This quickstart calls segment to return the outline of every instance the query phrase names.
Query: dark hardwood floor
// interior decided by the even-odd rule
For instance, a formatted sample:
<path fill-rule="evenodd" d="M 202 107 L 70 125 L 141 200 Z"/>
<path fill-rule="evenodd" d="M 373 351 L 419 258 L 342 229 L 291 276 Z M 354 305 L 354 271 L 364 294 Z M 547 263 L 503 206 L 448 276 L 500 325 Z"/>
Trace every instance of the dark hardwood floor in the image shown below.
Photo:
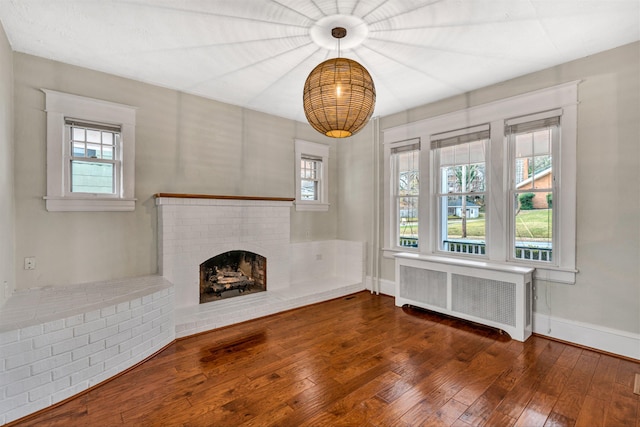
<path fill-rule="evenodd" d="M 362 293 L 283 313 L 177 341 L 144 364 L 60 406 L 45 411 L 14 425 L 25 426 L 402 426 L 609 426 L 640 427 L 640 396 L 633 393 L 634 374 L 640 372 L 640 364 L 534 336 L 522 344 L 492 330 L 413 309 L 395 307 L 393 298 Z"/>

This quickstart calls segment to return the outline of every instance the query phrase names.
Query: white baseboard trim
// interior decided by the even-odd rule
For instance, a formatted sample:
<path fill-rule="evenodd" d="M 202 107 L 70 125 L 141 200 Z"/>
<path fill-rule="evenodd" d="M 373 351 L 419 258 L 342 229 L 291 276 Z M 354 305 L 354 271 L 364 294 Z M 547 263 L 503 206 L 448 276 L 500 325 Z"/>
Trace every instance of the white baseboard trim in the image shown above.
<path fill-rule="evenodd" d="M 533 332 L 539 335 L 573 343 L 630 358 L 640 360 L 640 334 L 636 334 L 592 324 L 565 319 L 538 313 L 534 313 L 533 324 Z"/>
<path fill-rule="evenodd" d="M 383 279 L 378 279 L 379 287 L 378 291 L 382 294 L 390 296 L 395 297 L 395 282 Z M 367 276 L 365 280 L 365 285 L 366 289 L 371 291 L 373 287 L 372 285 L 373 281 L 372 277 Z"/>
<path fill-rule="evenodd" d="M 539 335 L 560 340 L 630 358 L 640 360 L 640 335 L 628 332 L 592 324 L 565 319 L 534 312 L 533 325 L 533 332 Z M 379 278 L 379 293 L 395 297 L 395 282 Z M 367 275 L 365 286 L 368 291 L 372 289 L 372 278 Z"/>

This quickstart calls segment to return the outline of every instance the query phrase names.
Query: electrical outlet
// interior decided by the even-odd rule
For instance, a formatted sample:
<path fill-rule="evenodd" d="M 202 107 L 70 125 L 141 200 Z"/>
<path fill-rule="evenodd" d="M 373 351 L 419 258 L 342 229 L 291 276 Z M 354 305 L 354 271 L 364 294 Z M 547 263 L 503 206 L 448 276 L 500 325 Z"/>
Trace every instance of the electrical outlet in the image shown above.
<path fill-rule="evenodd" d="M 24 260 L 24 269 L 27 270 L 35 270 L 36 268 L 36 258 L 34 257 L 25 257 Z"/>
<path fill-rule="evenodd" d="M 321 254 L 316 254 L 316 260 L 321 260 L 323 259 L 323 255 Z"/>

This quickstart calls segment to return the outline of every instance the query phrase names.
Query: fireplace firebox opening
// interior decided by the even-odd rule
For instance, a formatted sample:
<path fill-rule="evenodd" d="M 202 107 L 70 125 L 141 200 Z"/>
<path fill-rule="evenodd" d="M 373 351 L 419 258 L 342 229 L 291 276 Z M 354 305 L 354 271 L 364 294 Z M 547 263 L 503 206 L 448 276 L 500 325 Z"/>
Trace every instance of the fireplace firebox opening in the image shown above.
<path fill-rule="evenodd" d="M 238 250 L 234 250 L 212 257 L 200 265 L 200 303 L 204 303 L 259 292 L 266 291 L 266 258 L 253 252 Z"/>

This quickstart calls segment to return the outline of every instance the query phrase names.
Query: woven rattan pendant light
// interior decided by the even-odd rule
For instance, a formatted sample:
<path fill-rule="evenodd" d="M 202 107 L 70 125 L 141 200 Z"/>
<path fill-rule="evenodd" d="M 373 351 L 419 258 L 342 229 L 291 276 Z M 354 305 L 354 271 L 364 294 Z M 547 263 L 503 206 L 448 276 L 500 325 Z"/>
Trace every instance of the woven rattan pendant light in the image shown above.
<path fill-rule="evenodd" d="M 376 95 L 374 83 L 368 71 L 356 61 L 338 57 L 323 62 L 314 68 L 306 80 L 303 95 L 303 104 L 306 117 L 313 128 L 327 136 L 337 138 L 342 138 L 354 135 L 366 125 L 372 115 L 375 105 Z M 346 29 L 339 27 L 332 29 L 332 36 L 339 40 L 346 36 Z"/>

